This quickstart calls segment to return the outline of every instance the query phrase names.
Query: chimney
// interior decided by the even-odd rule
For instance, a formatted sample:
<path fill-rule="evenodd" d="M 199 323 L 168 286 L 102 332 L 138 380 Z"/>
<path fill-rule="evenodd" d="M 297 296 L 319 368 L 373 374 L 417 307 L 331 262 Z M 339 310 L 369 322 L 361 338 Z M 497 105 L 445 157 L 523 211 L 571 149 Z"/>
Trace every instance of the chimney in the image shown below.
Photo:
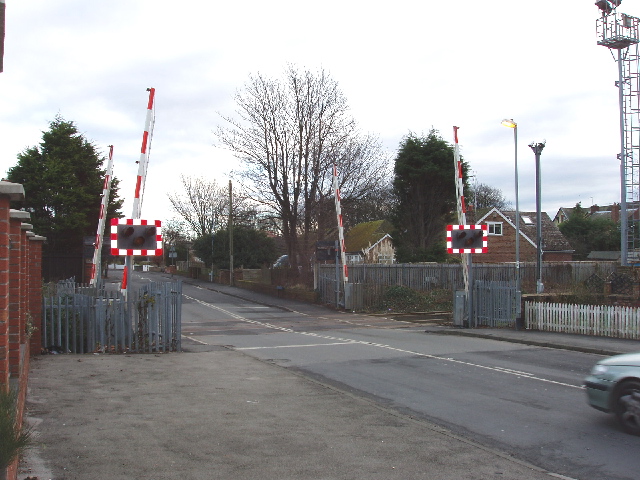
<path fill-rule="evenodd" d="M 611 208 L 611 220 L 616 223 L 620 223 L 620 205 L 618 204 L 613 204 Z"/>

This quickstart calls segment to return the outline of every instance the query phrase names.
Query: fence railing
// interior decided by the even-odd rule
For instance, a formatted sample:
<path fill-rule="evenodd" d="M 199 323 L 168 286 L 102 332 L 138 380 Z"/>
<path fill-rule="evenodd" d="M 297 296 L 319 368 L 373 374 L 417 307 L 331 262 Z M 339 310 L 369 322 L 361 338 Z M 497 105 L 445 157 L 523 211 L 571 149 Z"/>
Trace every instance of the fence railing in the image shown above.
<path fill-rule="evenodd" d="M 117 291 L 108 291 L 67 283 L 58 285 L 57 293 L 43 297 L 42 326 L 42 347 L 53 353 L 88 353 L 92 352 L 121 353 L 135 352 L 139 353 L 181 351 L 181 322 L 182 282 L 153 282 L 146 285 L 136 292 L 130 291 L 126 299 Z"/>
<path fill-rule="evenodd" d="M 525 302 L 525 322 L 526 328 L 536 330 L 631 339 L 640 339 L 640 309 L 633 307 L 562 304 L 558 303 L 543 303 Z"/>

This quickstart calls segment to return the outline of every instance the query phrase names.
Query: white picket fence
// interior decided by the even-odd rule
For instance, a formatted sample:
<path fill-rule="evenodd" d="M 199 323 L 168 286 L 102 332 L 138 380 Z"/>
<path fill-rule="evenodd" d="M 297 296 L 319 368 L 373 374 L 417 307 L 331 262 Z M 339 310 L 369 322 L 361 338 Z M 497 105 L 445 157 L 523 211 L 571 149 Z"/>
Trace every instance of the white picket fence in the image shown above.
<path fill-rule="evenodd" d="M 611 306 L 577 305 L 554 303 L 543 303 L 525 302 L 525 322 L 526 328 L 535 330 L 568 333 L 640 340 L 640 308 Z"/>

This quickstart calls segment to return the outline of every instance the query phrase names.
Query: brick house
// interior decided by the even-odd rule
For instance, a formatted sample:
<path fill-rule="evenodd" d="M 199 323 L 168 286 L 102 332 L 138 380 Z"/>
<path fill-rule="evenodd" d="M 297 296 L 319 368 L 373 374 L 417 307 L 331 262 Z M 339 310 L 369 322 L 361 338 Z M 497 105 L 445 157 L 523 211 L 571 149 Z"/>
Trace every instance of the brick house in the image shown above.
<path fill-rule="evenodd" d="M 391 231 L 392 226 L 388 221 L 382 220 L 377 221 L 365 222 L 357 225 L 350 229 L 345 238 L 346 259 L 347 263 L 378 263 L 391 264 L 395 263 L 395 251 L 389 231 Z"/>
<path fill-rule="evenodd" d="M 488 224 L 488 253 L 474 255 L 474 261 L 485 263 L 515 262 L 515 241 L 516 237 L 515 216 L 515 211 L 503 211 L 493 208 L 478 220 L 475 224 Z M 555 224 L 546 213 L 542 212 L 541 217 L 543 261 L 571 261 L 574 250 Z M 537 216 L 536 212 L 519 212 L 520 216 L 519 224 L 520 232 L 520 262 L 535 262 L 537 258 Z"/>

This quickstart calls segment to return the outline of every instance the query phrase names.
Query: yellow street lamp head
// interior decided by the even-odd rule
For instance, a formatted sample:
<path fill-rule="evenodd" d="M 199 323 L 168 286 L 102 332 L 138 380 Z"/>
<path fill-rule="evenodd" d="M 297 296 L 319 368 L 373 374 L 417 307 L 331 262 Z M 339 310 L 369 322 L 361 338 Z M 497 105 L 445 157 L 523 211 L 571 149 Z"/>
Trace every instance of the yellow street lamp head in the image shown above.
<path fill-rule="evenodd" d="M 503 119 L 501 123 L 504 126 L 511 128 L 515 128 L 517 127 L 517 123 L 512 119 Z"/>

